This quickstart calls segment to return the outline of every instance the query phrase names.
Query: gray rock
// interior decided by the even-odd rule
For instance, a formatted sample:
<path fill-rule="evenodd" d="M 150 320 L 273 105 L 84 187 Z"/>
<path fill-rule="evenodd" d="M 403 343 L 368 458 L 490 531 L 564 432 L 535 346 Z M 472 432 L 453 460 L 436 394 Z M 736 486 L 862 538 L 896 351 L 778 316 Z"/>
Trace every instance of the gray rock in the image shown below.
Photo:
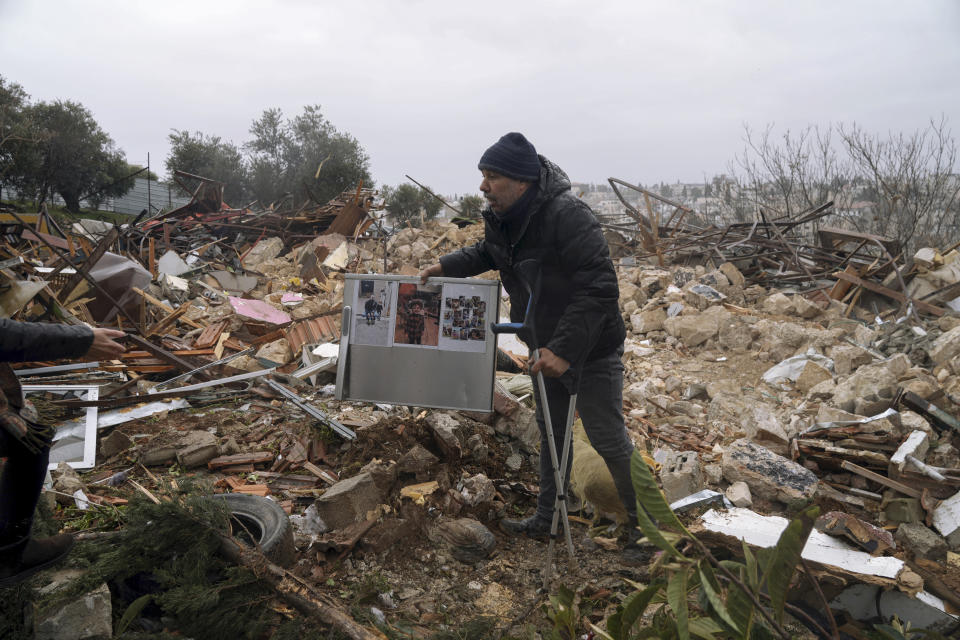
<path fill-rule="evenodd" d="M 454 558 L 464 563 L 472 564 L 487 558 L 496 546 L 496 539 L 490 530 L 478 521 L 470 518 L 461 518 L 453 520 L 442 519 L 427 530 L 427 537 L 433 542 L 446 548 Z"/>
<path fill-rule="evenodd" d="M 402 455 L 398 461 L 397 466 L 398 472 L 405 473 L 422 474 L 439 462 L 439 458 L 432 453 L 420 444 L 416 444 L 412 448 Z"/>
<path fill-rule="evenodd" d="M 220 451 L 218 440 L 215 435 L 207 431 L 195 430 L 186 433 L 185 438 L 181 443 L 176 455 L 177 460 L 184 468 L 192 468 L 204 466 L 211 460 L 219 455 Z"/>
<path fill-rule="evenodd" d="M 427 417 L 426 421 L 432 430 L 435 439 L 447 457 L 454 460 L 460 459 L 463 454 L 463 444 L 466 438 L 462 424 L 457 420 L 448 414 L 440 412 L 434 412 Z"/>
<path fill-rule="evenodd" d="M 698 453 L 687 451 L 688 452 L 672 453 L 668 456 L 661 469 L 660 475 L 663 491 L 669 504 L 701 490 L 705 486 Z"/>
<path fill-rule="evenodd" d="M 724 478 L 730 482 L 745 481 L 751 488 L 752 493 L 767 499 L 774 499 L 788 504 L 796 500 L 807 500 L 813 497 L 818 483 L 817 477 L 808 469 L 763 447 L 744 439 L 740 439 L 725 447 L 722 460 Z"/>
<path fill-rule="evenodd" d="M 340 481 L 328 488 L 324 494 L 315 501 L 318 517 L 331 529 L 339 529 L 364 519 L 367 513 L 382 503 L 386 495 L 386 490 L 377 484 L 374 472 L 366 471 L 354 476 Z"/>
<path fill-rule="evenodd" d="M 112 607 L 110 590 L 105 583 L 94 590 L 68 602 L 64 606 L 45 609 L 45 613 L 35 621 L 35 640 L 98 640 L 112 637 Z"/>
<path fill-rule="evenodd" d="M 748 507 L 752 505 L 752 497 L 749 486 L 744 481 L 738 481 L 730 485 L 725 492 L 726 497 L 737 507 Z"/>
<path fill-rule="evenodd" d="M 110 458 L 126 450 L 132 446 L 132 440 L 125 434 L 118 430 L 114 430 L 100 441 L 100 452 L 104 459 Z"/>
<path fill-rule="evenodd" d="M 507 457 L 505 461 L 505 466 L 509 469 L 513 471 L 518 471 L 522 468 L 523 462 L 523 457 L 520 453 L 515 453 Z"/>
<path fill-rule="evenodd" d="M 943 334 L 935 340 L 932 347 L 929 352 L 929 356 L 934 363 L 940 365 L 947 363 L 955 356 L 960 355 L 960 326 L 956 326 Z"/>
<path fill-rule="evenodd" d="M 927 527 L 917 522 L 907 522 L 900 525 L 897 529 L 895 536 L 896 541 L 916 556 L 939 562 L 945 561 L 948 545 L 945 539 Z"/>

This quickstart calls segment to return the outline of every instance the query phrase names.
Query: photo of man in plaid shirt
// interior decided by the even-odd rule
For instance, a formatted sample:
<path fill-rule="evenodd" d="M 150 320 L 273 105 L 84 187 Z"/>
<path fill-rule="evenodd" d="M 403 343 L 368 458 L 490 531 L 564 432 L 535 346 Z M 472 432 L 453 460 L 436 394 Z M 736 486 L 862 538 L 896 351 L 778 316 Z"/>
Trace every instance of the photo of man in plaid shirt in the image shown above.
<path fill-rule="evenodd" d="M 409 344 L 421 344 L 421 341 L 425 326 L 424 308 L 422 300 L 417 299 L 412 299 L 408 305 L 405 322 L 405 329 Z"/>

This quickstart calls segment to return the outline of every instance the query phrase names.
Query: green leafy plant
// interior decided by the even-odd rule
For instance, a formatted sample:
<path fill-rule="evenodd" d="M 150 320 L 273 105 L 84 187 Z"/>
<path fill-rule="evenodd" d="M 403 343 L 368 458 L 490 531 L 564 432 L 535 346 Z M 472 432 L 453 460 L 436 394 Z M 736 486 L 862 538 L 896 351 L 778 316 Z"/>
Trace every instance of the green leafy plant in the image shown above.
<path fill-rule="evenodd" d="M 744 561 L 717 560 L 706 546 L 689 531 L 670 508 L 658 486 L 652 472 L 639 454 L 635 453 L 631 462 L 631 471 L 638 502 L 639 526 L 646 539 L 663 551 L 657 576 L 647 585 L 629 582 L 634 589 L 607 620 L 606 629 L 591 625 L 596 636 L 605 640 L 633 640 L 651 637 L 682 640 L 727 638 L 743 640 L 777 638 L 788 640 L 791 636 L 783 627 L 787 593 L 804 546 L 819 512 L 817 507 L 804 508 L 789 524 L 774 547 L 754 553 L 744 542 L 742 549 Z M 576 615 L 573 607 L 560 608 L 554 605 L 554 638 L 571 638 L 568 615 Z M 691 557 L 680 551 L 676 543 L 687 539 L 699 553 Z M 561 589 L 556 601 L 564 605 L 569 592 Z M 649 619 L 644 617 L 652 607 L 656 607 Z"/>

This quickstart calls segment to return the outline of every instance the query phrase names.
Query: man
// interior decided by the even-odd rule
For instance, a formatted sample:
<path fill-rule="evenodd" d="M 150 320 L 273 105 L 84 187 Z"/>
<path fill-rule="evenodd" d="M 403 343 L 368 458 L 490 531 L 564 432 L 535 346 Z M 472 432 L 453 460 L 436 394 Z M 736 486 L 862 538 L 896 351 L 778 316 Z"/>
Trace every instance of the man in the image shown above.
<path fill-rule="evenodd" d="M 373 294 L 371 293 L 364 306 L 364 313 L 367 325 L 374 325 L 377 318 L 377 302 Z"/>
<path fill-rule="evenodd" d="M 38 571 L 55 563 L 67 555 L 73 543 L 71 535 L 63 534 L 41 539 L 31 539 L 30 534 L 34 514 L 46 473 L 53 429 L 37 423 L 37 415 L 31 404 L 25 400 L 17 378 L 8 362 L 74 358 L 86 355 L 90 359 L 115 359 L 125 350 L 115 339 L 125 335 L 122 331 L 73 326 L 20 322 L 0 318 L 0 588 L 18 584 Z"/>
<path fill-rule="evenodd" d="M 489 206 L 483 213 L 486 235 L 479 243 L 445 256 L 419 274 L 423 283 L 430 277 L 466 277 L 497 269 L 510 298 L 511 322 L 522 322 L 528 299 L 514 266 L 531 258 L 539 264 L 541 290 L 533 322 L 538 342 L 539 358 L 531 368 L 531 374 L 543 373 L 558 453 L 560 457 L 570 393 L 578 393 L 577 406 L 590 442 L 606 462 L 629 517 L 625 561 L 641 560 L 636 525 L 636 499 L 630 475 L 630 460 L 634 449 L 625 429 L 622 411 L 623 366 L 621 360 L 625 330 L 618 303 L 618 281 L 600 225 L 587 205 L 572 195 L 568 177 L 559 167 L 537 153 L 533 145 L 521 133 L 508 133 L 482 155 L 478 167 L 483 175 L 480 187 Z M 505 533 L 540 539 L 548 536 L 557 492 L 543 418 L 543 401 L 534 385 L 540 431 L 540 490 L 535 514 L 522 520 L 503 519 L 499 526 Z"/>

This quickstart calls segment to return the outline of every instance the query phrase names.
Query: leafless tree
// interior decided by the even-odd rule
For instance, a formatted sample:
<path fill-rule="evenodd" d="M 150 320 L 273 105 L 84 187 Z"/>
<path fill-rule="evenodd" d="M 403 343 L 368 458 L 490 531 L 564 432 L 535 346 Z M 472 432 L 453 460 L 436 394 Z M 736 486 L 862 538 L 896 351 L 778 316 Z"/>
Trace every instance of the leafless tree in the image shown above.
<path fill-rule="evenodd" d="M 844 146 L 858 177 L 864 180 L 874 200 L 872 215 L 855 218 L 852 223 L 857 229 L 897 239 L 909 251 L 923 245 L 944 246 L 944 241 L 954 242 L 959 232 L 957 204 L 960 184 L 956 174 L 957 147 L 944 120 L 930 122 L 929 128 L 908 134 L 894 132 L 883 138 L 866 132 L 856 124 L 838 127 Z"/>

